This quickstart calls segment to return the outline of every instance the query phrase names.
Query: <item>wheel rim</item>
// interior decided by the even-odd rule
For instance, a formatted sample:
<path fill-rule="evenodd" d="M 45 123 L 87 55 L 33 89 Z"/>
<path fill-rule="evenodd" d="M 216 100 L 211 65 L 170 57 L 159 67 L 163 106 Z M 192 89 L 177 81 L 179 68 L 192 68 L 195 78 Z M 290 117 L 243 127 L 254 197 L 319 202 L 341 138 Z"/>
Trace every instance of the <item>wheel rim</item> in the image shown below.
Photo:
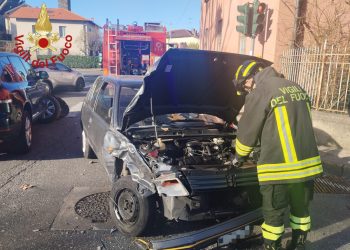
<path fill-rule="evenodd" d="M 56 109 L 55 105 L 52 101 L 48 99 L 44 99 L 43 102 L 43 103 L 45 106 L 45 111 L 42 116 L 45 119 L 52 117 L 55 113 Z"/>
<path fill-rule="evenodd" d="M 86 139 L 84 131 L 82 131 L 82 149 L 83 153 L 85 153 L 86 141 Z"/>
<path fill-rule="evenodd" d="M 78 89 L 82 89 L 86 86 L 83 85 L 85 85 L 83 81 L 81 80 L 80 79 L 77 83 L 77 87 Z"/>
<path fill-rule="evenodd" d="M 27 146 L 30 146 L 31 145 L 32 137 L 31 121 L 30 120 L 27 116 L 25 122 L 25 134 L 26 142 Z"/>
<path fill-rule="evenodd" d="M 138 199 L 135 193 L 132 191 L 128 189 L 123 189 L 119 194 L 119 195 L 116 200 L 116 204 L 115 211 L 117 218 L 120 218 L 120 222 L 121 221 L 125 224 L 126 224 L 130 225 L 135 223 L 139 215 L 139 209 L 140 211 Z"/>

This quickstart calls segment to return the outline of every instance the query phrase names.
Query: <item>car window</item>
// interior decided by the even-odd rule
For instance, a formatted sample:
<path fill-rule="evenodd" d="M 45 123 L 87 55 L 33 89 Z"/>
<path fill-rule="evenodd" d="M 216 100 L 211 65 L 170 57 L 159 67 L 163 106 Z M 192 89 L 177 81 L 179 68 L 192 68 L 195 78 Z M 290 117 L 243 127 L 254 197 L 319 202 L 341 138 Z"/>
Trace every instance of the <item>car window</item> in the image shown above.
<path fill-rule="evenodd" d="M 85 103 L 91 107 L 92 109 L 94 106 L 94 105 L 98 92 L 102 85 L 103 81 L 103 77 L 98 77 L 93 85 L 90 89 L 87 95 Z"/>
<path fill-rule="evenodd" d="M 4 57 L 0 57 L 0 61 L 1 75 L 1 81 L 9 83 L 14 82 L 18 82 L 22 81 L 22 77 L 17 72 L 11 64 L 8 58 L 3 56 Z"/>
<path fill-rule="evenodd" d="M 110 118 L 108 115 L 109 110 L 113 105 L 113 101 L 115 93 L 115 88 L 114 84 L 105 82 L 102 87 L 97 97 L 95 112 L 103 119 L 108 123 L 110 123 Z"/>
<path fill-rule="evenodd" d="M 123 87 L 120 88 L 119 96 L 118 111 L 118 121 L 119 125 L 122 121 L 122 118 L 126 108 L 129 104 L 133 98 L 136 94 L 138 90 L 137 88 L 132 88 L 123 86 Z"/>
<path fill-rule="evenodd" d="M 20 57 L 10 56 L 8 57 L 12 65 L 17 73 L 19 77 L 18 81 L 21 82 L 21 81 L 25 81 L 27 78 L 27 72 L 19 58 Z"/>
<path fill-rule="evenodd" d="M 66 66 L 62 64 L 58 63 L 56 63 L 56 68 L 60 71 L 70 71 L 70 69 Z"/>
<path fill-rule="evenodd" d="M 21 58 L 18 59 L 22 62 L 22 64 L 27 72 L 28 76 L 34 77 L 36 76 L 35 72 L 29 63 L 26 62 Z"/>
<path fill-rule="evenodd" d="M 50 70 L 57 70 L 56 65 L 57 64 L 49 64 L 48 67 Z"/>

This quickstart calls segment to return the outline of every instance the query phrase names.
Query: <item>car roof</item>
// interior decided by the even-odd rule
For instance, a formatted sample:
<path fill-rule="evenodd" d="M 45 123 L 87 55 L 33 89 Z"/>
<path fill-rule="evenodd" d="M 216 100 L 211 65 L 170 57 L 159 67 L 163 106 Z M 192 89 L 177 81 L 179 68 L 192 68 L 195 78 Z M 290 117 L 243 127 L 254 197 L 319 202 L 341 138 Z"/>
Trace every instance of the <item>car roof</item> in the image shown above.
<path fill-rule="evenodd" d="M 141 86 L 143 82 L 143 76 L 129 75 L 121 75 L 119 76 L 106 76 L 104 77 L 105 81 L 109 81 L 114 83 L 116 85 L 123 87 L 123 86 L 132 87 L 141 87 Z"/>
<path fill-rule="evenodd" d="M 16 53 L 4 52 L 0 52 L 0 56 L 15 56 L 19 57 L 19 55 L 15 54 Z"/>

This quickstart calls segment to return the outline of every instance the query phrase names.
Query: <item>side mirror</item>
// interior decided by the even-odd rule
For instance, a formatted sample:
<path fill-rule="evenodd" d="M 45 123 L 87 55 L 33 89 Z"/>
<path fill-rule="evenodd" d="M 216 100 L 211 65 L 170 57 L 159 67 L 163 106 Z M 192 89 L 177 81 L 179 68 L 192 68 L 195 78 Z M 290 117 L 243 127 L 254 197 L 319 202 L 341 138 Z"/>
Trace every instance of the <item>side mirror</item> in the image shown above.
<path fill-rule="evenodd" d="M 45 71 L 39 71 L 38 73 L 38 77 L 43 80 L 45 80 L 49 78 L 49 76 L 47 72 Z"/>

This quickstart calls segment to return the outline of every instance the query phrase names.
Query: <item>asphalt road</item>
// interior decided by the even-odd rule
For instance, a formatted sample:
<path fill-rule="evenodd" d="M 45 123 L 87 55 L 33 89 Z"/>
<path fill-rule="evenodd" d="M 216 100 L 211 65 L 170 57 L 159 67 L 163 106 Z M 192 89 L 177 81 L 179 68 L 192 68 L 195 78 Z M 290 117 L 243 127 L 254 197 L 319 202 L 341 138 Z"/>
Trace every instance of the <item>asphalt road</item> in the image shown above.
<path fill-rule="evenodd" d="M 89 87 L 97 76 L 92 73 L 86 77 L 88 83 L 86 89 L 82 92 L 63 92 L 56 94 L 65 100 L 69 106 L 71 111 L 68 116 L 49 124 L 35 124 L 33 128 L 33 148 L 29 154 L 18 156 L 0 154 L 0 249 L 138 249 L 131 239 L 123 236 L 118 232 L 110 233 L 110 225 L 106 225 L 106 231 L 97 227 L 84 225 L 78 215 L 74 213 L 74 204 L 69 204 L 69 197 L 81 187 L 92 191 L 100 188 L 108 190 L 109 186 L 105 170 L 98 162 L 84 159 L 81 150 L 80 107 L 83 99 Z M 350 195 L 328 194 L 316 194 L 312 205 L 313 229 L 309 238 L 309 249 L 350 249 Z M 239 249 L 258 249 L 257 245 L 249 245 Z M 286 238 L 290 237 L 290 230 L 286 229 Z M 63 206 L 67 209 L 68 213 L 62 213 Z M 23 185 L 32 186 L 25 190 Z M 73 217 L 67 217 L 70 212 Z"/>

